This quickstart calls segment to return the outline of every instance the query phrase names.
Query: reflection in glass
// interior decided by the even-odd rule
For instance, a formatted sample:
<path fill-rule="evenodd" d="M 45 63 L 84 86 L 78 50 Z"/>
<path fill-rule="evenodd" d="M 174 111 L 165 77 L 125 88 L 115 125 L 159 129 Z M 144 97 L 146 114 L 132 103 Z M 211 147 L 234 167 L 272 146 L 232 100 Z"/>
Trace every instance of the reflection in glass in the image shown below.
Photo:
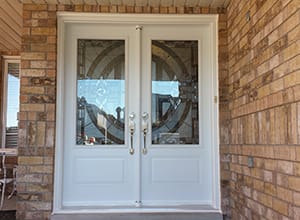
<path fill-rule="evenodd" d="M 125 86 L 125 49 L 123 40 L 91 40 L 79 39 L 78 44 L 77 86 L 77 144 L 93 145 L 108 144 L 124 144 Z"/>
<path fill-rule="evenodd" d="M 7 93 L 6 120 L 5 141 L 5 148 L 13 148 L 17 147 L 18 143 L 18 119 L 19 105 L 20 83 L 19 67 L 19 63 L 15 63 L 11 62 L 12 63 L 8 63 L 7 82 Z"/>
<path fill-rule="evenodd" d="M 152 43 L 152 105 L 152 144 L 199 144 L 199 124 L 198 101 L 198 41 L 164 41 L 154 40 Z"/>

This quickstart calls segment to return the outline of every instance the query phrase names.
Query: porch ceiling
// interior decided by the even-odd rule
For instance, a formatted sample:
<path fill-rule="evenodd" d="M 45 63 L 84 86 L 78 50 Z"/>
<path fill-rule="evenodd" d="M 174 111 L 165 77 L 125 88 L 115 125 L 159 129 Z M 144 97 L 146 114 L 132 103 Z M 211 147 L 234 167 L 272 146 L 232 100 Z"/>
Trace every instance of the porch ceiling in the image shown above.
<path fill-rule="evenodd" d="M 22 5 L 19 0 L 0 0 L 0 52 L 16 51 L 20 51 L 21 45 L 22 23 Z"/>
<path fill-rule="evenodd" d="M 106 5 L 127 5 L 134 6 L 132 5 L 141 6 L 181 6 L 194 7 L 192 6 L 209 7 L 215 8 L 222 7 L 227 7 L 229 0 L 20 0 L 21 2 L 26 3 L 31 3 L 42 4 L 46 3 L 51 4 L 58 4 L 56 3 L 65 4 L 75 4 Z"/>

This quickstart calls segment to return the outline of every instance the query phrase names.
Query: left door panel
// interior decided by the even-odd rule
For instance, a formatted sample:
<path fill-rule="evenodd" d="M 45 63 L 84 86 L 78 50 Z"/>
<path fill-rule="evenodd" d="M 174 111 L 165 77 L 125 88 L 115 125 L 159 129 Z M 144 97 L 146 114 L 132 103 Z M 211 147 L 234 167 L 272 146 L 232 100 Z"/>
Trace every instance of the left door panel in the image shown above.
<path fill-rule="evenodd" d="M 128 127 L 128 115 L 132 112 L 139 112 L 138 106 L 128 104 L 130 99 L 138 99 L 138 86 L 131 86 L 129 78 L 134 78 L 137 73 L 134 63 L 136 59 L 134 44 L 136 40 L 135 28 L 131 26 L 84 24 L 67 24 L 65 41 L 64 91 L 64 130 L 63 204 L 64 207 L 93 206 L 118 206 L 129 207 L 134 205 L 136 200 L 136 188 L 138 180 L 134 171 L 135 163 L 137 163 L 137 154 L 130 154 L 129 149 L 131 145 Z M 131 123 L 135 123 L 134 118 Z M 133 132 L 133 136 L 138 135 Z"/>

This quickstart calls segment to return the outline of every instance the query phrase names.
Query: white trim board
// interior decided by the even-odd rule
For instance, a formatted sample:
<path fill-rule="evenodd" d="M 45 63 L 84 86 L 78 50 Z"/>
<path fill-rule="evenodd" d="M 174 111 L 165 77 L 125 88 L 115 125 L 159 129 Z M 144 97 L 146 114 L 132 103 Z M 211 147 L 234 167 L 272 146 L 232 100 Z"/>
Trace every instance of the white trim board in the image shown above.
<path fill-rule="evenodd" d="M 57 13 L 58 20 L 57 69 L 57 86 L 56 119 L 56 138 L 55 159 L 54 188 L 53 213 L 59 213 L 70 212 L 62 207 L 62 195 L 63 157 L 64 159 L 63 150 L 64 125 L 63 122 L 63 104 L 64 102 L 62 94 L 64 91 L 64 53 L 64 46 L 65 24 L 70 23 L 88 23 L 111 24 L 133 24 L 137 25 L 148 24 L 189 24 L 210 25 L 211 36 L 213 36 L 212 55 L 211 60 L 214 61 L 210 64 L 213 81 L 211 86 L 213 93 L 211 104 L 212 118 L 211 117 L 212 129 L 212 139 L 213 146 L 212 153 L 213 175 L 214 179 L 213 184 L 213 202 L 214 206 L 209 209 L 197 210 L 197 212 L 213 211 L 221 212 L 220 197 L 220 179 L 219 156 L 219 140 L 218 109 L 218 102 L 213 101 L 214 97 L 218 97 L 218 48 L 218 39 L 217 35 L 218 31 L 218 15 L 167 15 L 135 14 L 106 14 L 84 13 L 62 12 Z M 133 213 L 148 212 L 158 212 L 150 209 L 149 210 L 136 208 L 137 209 L 124 209 L 120 212 L 129 212 Z M 102 213 L 110 212 L 111 208 L 105 209 L 96 211 Z M 183 212 L 184 209 L 179 208 L 177 209 L 172 209 L 172 212 Z M 165 210 L 160 209 L 160 212 L 168 212 L 166 208 Z M 71 212 L 79 212 L 81 211 L 72 210 Z M 85 211 L 91 211 L 93 210 L 85 209 Z"/>

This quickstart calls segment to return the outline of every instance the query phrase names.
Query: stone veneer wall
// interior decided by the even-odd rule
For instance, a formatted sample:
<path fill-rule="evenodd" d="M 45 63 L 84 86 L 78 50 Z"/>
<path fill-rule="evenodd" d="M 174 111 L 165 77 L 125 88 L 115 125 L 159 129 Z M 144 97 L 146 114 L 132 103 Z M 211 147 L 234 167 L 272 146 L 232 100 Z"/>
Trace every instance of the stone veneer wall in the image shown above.
<path fill-rule="evenodd" d="M 231 114 L 230 146 L 231 162 L 230 166 L 231 178 L 230 186 L 231 194 L 232 219 L 268 219 L 272 220 L 293 219 L 300 219 L 300 86 L 300 0 L 251 0 L 249 1 L 231 1 L 227 10 L 228 14 L 229 88 L 230 102 L 229 107 Z M 254 163 L 252 168 L 251 162 L 252 158 Z"/>
<path fill-rule="evenodd" d="M 222 94 L 226 91 L 228 78 L 227 65 L 227 31 L 226 16 L 223 9 L 172 7 L 149 7 L 115 6 L 65 5 L 40 5 L 24 4 L 23 9 L 23 31 L 21 56 L 22 64 L 20 126 L 19 141 L 20 139 L 18 161 L 19 165 L 17 181 L 18 194 L 17 211 L 17 219 L 23 220 L 32 219 L 49 219 L 52 207 L 55 137 L 56 73 L 56 42 L 57 38 L 56 19 L 56 11 L 87 12 L 124 13 L 144 13 L 195 14 L 206 13 L 220 14 L 219 31 L 220 36 L 219 45 L 219 51 L 220 91 Z M 228 117 L 228 101 L 225 95 L 220 97 L 221 135 L 221 154 L 222 179 L 223 209 L 226 214 L 229 206 L 229 162 L 227 154 L 228 150 L 227 146 L 228 142 L 228 130 L 224 127 L 227 122 L 224 117 Z"/>

